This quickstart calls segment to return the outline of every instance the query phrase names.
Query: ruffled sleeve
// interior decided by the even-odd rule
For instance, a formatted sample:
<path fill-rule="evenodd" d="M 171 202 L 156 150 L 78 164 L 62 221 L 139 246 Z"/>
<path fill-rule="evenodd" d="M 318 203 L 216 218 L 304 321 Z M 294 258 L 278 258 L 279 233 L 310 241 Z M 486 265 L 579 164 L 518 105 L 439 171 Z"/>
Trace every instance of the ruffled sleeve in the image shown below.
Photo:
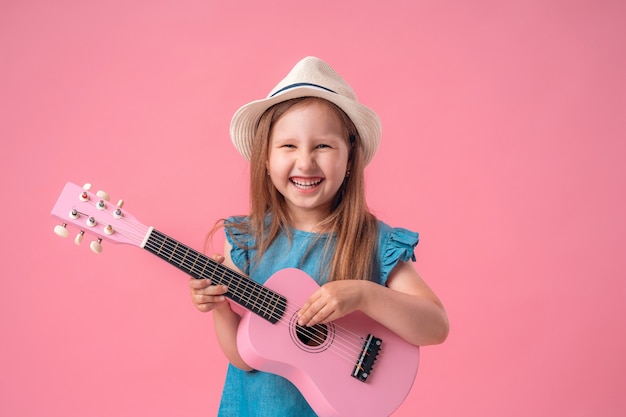
<path fill-rule="evenodd" d="M 385 285 L 389 275 L 399 261 L 406 262 L 410 260 L 415 261 L 415 257 L 414 250 L 419 241 L 419 233 L 402 228 L 393 228 L 381 222 L 379 224 L 379 250 L 381 262 L 380 265 L 380 283 Z"/>
<path fill-rule="evenodd" d="M 245 217 L 231 217 L 225 220 L 225 227 L 224 227 L 226 238 L 232 247 L 230 254 L 234 265 L 245 274 L 249 274 L 250 264 L 250 253 L 247 248 L 250 246 L 251 236 L 243 231 L 239 228 L 232 225 L 234 224 L 238 224 L 244 221 Z"/>

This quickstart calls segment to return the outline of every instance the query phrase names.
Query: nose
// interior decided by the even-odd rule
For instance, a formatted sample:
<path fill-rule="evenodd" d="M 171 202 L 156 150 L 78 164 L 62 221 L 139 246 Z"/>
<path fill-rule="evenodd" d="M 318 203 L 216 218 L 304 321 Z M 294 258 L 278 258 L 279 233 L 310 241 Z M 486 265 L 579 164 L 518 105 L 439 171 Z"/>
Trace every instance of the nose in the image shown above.
<path fill-rule="evenodd" d="M 301 149 L 298 155 L 297 166 L 300 170 L 305 171 L 313 169 L 317 166 L 315 159 L 315 155 L 313 151 L 308 150 L 304 149 Z"/>

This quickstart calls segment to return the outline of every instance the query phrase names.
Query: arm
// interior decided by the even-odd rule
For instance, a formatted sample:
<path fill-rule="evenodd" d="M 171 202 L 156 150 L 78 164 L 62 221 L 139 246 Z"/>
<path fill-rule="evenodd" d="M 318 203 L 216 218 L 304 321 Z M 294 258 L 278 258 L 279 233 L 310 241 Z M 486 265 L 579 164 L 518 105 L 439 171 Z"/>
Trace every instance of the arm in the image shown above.
<path fill-rule="evenodd" d="M 387 281 L 387 286 L 383 286 L 370 281 L 360 280 L 344 280 L 327 283 L 312 295 L 302 308 L 299 324 L 311 326 L 318 323 L 325 323 L 339 318 L 358 309 L 391 330 L 410 343 L 417 345 L 441 344 L 447 337 L 449 330 L 447 315 L 441 302 L 416 271 L 412 262 L 399 262 L 391 273 Z"/>
<path fill-rule="evenodd" d="M 193 302 L 200 311 L 204 312 L 213 311 L 213 319 L 216 335 L 221 348 L 230 363 L 243 370 L 249 371 L 253 369 L 245 363 L 239 354 L 237 346 L 237 331 L 240 320 L 240 316 L 234 312 L 223 294 L 227 292 L 227 287 L 222 285 L 210 285 L 210 280 L 206 279 L 200 280 L 192 279 L 190 282 L 190 289 Z M 234 265 L 230 256 L 231 245 L 226 240 L 224 251 L 225 255 L 222 263 L 226 266 L 236 271 L 242 273 Z"/>

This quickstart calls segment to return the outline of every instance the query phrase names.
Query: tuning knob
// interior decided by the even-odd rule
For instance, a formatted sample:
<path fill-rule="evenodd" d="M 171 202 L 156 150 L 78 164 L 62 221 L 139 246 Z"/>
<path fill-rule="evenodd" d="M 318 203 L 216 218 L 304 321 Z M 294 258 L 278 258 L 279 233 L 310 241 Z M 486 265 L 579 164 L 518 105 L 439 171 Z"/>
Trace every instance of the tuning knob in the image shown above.
<path fill-rule="evenodd" d="M 84 231 L 80 231 L 75 238 L 76 239 L 74 241 L 76 245 L 80 245 L 82 242 L 84 234 Z"/>
<path fill-rule="evenodd" d="M 61 225 L 56 225 L 54 228 L 54 233 L 61 237 L 66 238 L 68 237 L 68 231 L 66 227 L 67 225 L 68 224 L 64 223 Z"/>
<path fill-rule="evenodd" d="M 107 201 L 110 201 L 110 196 L 104 191 L 100 190 L 96 192 L 96 195 L 100 198 Z"/>
<path fill-rule="evenodd" d="M 90 248 L 94 253 L 99 254 L 102 252 L 102 247 L 101 243 L 102 239 L 99 238 L 97 241 L 92 241 L 90 244 Z"/>

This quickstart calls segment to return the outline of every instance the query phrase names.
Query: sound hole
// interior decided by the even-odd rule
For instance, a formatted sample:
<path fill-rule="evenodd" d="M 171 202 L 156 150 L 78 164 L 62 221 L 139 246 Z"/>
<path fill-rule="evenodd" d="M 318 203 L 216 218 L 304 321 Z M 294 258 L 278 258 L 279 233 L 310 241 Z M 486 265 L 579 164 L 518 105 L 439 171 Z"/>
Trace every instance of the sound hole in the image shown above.
<path fill-rule="evenodd" d="M 315 347 L 322 345 L 326 340 L 328 336 L 328 327 L 324 324 L 320 324 L 310 327 L 303 327 L 296 324 L 296 334 L 298 339 L 304 344 L 308 346 Z"/>

